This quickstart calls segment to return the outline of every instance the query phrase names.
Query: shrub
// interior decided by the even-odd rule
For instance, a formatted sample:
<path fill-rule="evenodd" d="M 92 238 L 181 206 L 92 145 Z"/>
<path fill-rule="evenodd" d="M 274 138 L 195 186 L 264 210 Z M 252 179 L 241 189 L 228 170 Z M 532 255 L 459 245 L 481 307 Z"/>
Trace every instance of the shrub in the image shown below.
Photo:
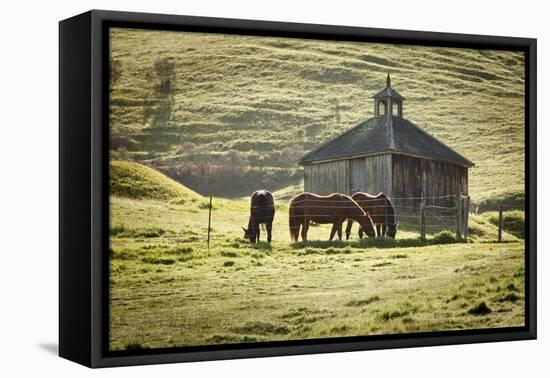
<path fill-rule="evenodd" d="M 198 205 L 199 209 L 209 209 L 210 207 L 210 203 L 208 199 L 207 201 L 203 201 Z M 214 210 L 216 208 L 213 203 L 211 209 Z"/>
<path fill-rule="evenodd" d="M 447 230 L 445 230 L 440 232 L 433 237 L 431 241 L 434 244 L 448 244 L 455 243 L 459 241 L 456 237 L 455 234 Z"/>

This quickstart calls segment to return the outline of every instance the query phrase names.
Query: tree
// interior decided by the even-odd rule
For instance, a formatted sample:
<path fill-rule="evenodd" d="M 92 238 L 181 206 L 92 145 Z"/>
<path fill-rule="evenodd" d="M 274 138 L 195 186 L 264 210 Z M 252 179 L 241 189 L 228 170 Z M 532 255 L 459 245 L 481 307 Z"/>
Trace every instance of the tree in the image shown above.
<path fill-rule="evenodd" d="M 166 57 L 164 58 L 160 58 L 155 61 L 151 75 L 153 79 L 157 80 L 156 88 L 160 94 L 168 94 L 172 89 L 173 85 L 175 81 L 175 65 L 171 57 Z"/>

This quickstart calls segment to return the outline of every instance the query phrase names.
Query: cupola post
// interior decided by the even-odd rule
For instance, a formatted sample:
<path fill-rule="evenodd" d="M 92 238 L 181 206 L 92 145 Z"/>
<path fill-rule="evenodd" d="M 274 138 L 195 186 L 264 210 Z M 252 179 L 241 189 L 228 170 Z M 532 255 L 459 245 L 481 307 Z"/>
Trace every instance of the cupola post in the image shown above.
<path fill-rule="evenodd" d="M 403 102 L 404 98 L 396 91 L 391 87 L 391 78 L 388 72 L 386 80 L 386 88 L 381 91 L 374 96 L 374 116 L 377 117 L 383 115 L 390 117 L 394 115 L 393 112 L 394 106 L 396 109 L 396 113 L 395 115 L 402 118 L 403 116 Z M 381 106 L 383 109 L 383 114 L 381 111 Z"/>

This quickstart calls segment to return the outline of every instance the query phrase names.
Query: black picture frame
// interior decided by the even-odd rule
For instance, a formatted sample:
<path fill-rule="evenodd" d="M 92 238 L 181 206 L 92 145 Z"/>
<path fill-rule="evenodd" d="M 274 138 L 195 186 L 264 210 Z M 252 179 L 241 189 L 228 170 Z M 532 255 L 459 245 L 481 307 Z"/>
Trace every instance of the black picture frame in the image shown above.
<path fill-rule="evenodd" d="M 93 10 L 62 21 L 59 25 L 59 183 L 60 187 L 59 198 L 59 356 L 90 367 L 101 367 L 288 355 L 489 342 L 534 339 L 537 333 L 536 267 L 536 39 L 365 28 L 213 18 Z M 112 26 L 167 30 L 173 30 L 353 41 L 524 51 L 526 55 L 525 90 L 525 174 L 526 195 L 525 327 L 338 338 L 145 350 L 129 352 L 108 352 L 108 241 L 109 192 L 108 177 L 109 166 L 108 97 L 108 28 Z"/>

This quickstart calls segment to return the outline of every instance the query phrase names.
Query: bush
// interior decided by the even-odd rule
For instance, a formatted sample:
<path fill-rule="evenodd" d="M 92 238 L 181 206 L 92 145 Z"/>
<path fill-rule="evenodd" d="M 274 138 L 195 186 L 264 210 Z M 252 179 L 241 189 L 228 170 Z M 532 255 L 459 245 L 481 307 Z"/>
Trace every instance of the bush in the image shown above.
<path fill-rule="evenodd" d="M 433 237 L 431 241 L 434 244 L 451 244 L 460 241 L 455 235 L 455 234 L 447 230 L 445 230 L 440 232 Z"/>

